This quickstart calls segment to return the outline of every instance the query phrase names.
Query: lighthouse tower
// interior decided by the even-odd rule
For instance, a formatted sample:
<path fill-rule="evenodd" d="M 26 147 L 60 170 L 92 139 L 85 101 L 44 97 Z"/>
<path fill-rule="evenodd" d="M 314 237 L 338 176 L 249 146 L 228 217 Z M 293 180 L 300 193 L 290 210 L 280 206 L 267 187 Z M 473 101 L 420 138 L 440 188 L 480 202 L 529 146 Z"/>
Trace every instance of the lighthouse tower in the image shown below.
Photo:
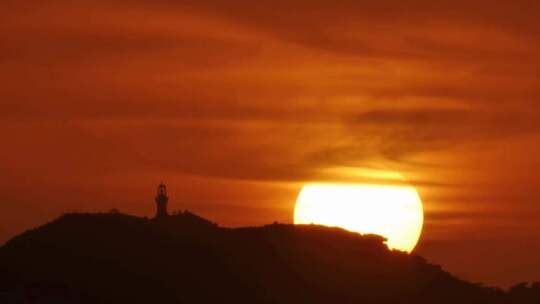
<path fill-rule="evenodd" d="M 158 187 L 157 190 L 157 194 L 155 198 L 156 204 L 156 218 L 163 218 L 168 216 L 167 209 L 167 205 L 169 197 L 167 195 L 167 190 L 165 185 L 162 181 Z"/>

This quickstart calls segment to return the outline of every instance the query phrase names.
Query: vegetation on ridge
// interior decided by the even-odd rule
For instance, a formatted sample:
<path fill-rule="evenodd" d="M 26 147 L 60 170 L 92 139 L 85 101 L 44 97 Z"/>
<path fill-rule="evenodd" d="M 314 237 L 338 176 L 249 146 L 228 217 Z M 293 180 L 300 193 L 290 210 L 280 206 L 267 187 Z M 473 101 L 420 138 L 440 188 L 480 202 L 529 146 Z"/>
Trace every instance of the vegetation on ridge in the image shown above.
<path fill-rule="evenodd" d="M 107 214 L 69 214 L 41 227 L 24 233 L 6 243 L 0 250 L 0 303 L 7 303 L 296 303 L 540 303 L 540 285 L 519 285 L 508 292 L 463 281 L 442 270 L 439 266 L 429 264 L 421 256 L 388 250 L 382 237 L 371 235 L 363 236 L 340 229 L 311 225 L 302 226 L 274 224 L 261 227 L 223 228 L 189 212 L 180 213 L 161 220 L 139 218 L 114 212 Z"/>

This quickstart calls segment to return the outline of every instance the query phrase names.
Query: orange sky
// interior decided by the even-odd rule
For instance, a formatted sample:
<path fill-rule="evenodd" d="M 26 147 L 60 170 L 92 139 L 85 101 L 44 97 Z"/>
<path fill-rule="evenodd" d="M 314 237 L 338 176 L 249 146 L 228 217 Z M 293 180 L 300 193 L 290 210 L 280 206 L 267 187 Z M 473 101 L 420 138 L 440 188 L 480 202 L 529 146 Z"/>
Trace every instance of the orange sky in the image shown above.
<path fill-rule="evenodd" d="M 225 226 L 255 225 L 278 221 L 291 223 L 295 197 L 304 182 L 314 180 L 340 181 L 335 168 L 383 168 L 400 172 L 416 185 L 424 201 L 426 221 L 418 253 L 467 279 L 505 286 L 525 280 L 540 280 L 540 177 L 540 131 L 538 102 L 540 58 L 540 3 L 536 1 L 366 1 L 140 1 L 26 1 L 4 0 L 0 6 L 0 139 L 0 242 L 23 230 L 43 223 L 67 211 L 98 211 L 113 208 L 139 215 L 152 215 L 154 187 L 162 180 L 168 182 L 172 209 L 189 209 Z"/>

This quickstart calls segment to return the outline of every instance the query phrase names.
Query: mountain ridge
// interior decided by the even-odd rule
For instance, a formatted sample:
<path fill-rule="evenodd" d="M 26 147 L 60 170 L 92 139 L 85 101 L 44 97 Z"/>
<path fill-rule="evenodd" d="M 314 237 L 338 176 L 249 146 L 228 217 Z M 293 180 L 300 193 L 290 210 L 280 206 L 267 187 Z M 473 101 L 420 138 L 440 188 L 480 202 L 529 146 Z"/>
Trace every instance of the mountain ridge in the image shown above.
<path fill-rule="evenodd" d="M 259 227 L 225 228 L 187 211 L 158 220 L 132 216 L 114 212 L 97 214 L 81 213 L 64 215 L 49 223 L 16 236 L 0 248 L 0 303 L 24 303 L 30 299 L 36 303 L 152 303 L 220 303 L 505 303 L 540 303 L 540 286 L 519 285 L 507 292 L 498 288 L 486 287 L 461 280 L 417 255 L 389 250 L 380 236 L 358 234 L 341 229 L 312 225 L 271 224 Z"/>

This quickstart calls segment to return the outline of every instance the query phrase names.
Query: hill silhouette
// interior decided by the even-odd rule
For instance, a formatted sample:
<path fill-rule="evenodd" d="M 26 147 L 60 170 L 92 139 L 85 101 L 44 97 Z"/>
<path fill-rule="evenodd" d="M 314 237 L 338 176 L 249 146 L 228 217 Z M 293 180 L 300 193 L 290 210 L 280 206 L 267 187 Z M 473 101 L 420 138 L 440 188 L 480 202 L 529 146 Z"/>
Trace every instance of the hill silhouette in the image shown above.
<path fill-rule="evenodd" d="M 388 250 L 382 237 L 371 235 L 361 235 L 340 229 L 311 225 L 292 225 L 274 224 L 261 227 L 222 228 L 192 213 L 184 212 L 159 220 L 140 218 L 113 212 L 105 214 L 68 214 L 39 228 L 28 231 L 12 239 L 0 248 L 0 303 L 296 303 L 540 303 L 540 287 L 537 282 L 531 286 L 520 284 L 508 291 L 485 287 L 458 279 L 417 255 Z"/>

